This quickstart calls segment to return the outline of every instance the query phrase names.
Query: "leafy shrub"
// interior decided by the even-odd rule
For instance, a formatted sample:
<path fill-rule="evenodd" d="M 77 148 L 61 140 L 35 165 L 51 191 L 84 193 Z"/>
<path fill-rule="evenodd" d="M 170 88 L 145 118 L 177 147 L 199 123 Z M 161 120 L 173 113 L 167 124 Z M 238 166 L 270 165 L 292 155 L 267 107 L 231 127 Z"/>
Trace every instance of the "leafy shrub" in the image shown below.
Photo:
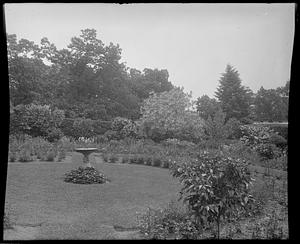
<path fill-rule="evenodd" d="M 274 144 L 269 143 L 265 143 L 263 144 L 259 144 L 255 146 L 254 145 L 254 149 L 258 152 L 260 156 L 263 160 L 272 159 L 279 156 L 281 152 L 280 151 Z"/>
<path fill-rule="evenodd" d="M 30 150 L 26 149 L 27 148 L 22 148 L 20 151 L 18 157 L 19 155 L 19 161 L 22 162 L 29 162 L 33 161 L 33 156 L 32 158 Z"/>
<path fill-rule="evenodd" d="M 57 159 L 59 162 L 66 158 L 66 153 L 65 149 L 61 148 L 60 150 L 59 148 L 58 155 L 58 159 Z"/>
<path fill-rule="evenodd" d="M 118 161 L 118 157 L 116 155 L 112 154 L 111 154 L 109 158 L 109 162 L 112 163 L 116 163 Z"/>
<path fill-rule="evenodd" d="M 275 134 L 275 132 L 268 127 L 264 126 L 246 125 L 242 126 L 241 127 L 242 135 L 241 139 L 246 145 L 253 146 L 264 143 L 268 143 L 272 134 Z"/>
<path fill-rule="evenodd" d="M 93 126 L 95 135 L 99 135 L 101 134 L 103 135 L 106 131 L 110 130 L 111 126 L 111 122 L 109 121 L 94 120 L 93 122 Z"/>
<path fill-rule="evenodd" d="M 45 156 L 46 161 L 50 161 L 53 162 L 56 156 L 56 154 L 54 150 L 51 150 L 47 152 L 46 157 Z"/>
<path fill-rule="evenodd" d="M 198 239 L 201 235 L 202 231 L 190 217 L 187 211 L 178 207 L 174 202 L 170 202 L 168 206 L 162 209 L 156 209 L 150 208 L 144 213 L 138 216 L 138 224 L 140 232 L 148 239 Z"/>
<path fill-rule="evenodd" d="M 73 125 L 74 123 L 74 119 L 69 118 L 65 118 L 62 122 L 59 128 L 60 128 L 62 132 L 65 136 L 73 137 L 77 136 L 74 133 Z"/>
<path fill-rule="evenodd" d="M 159 167 L 160 167 L 162 163 L 160 158 L 154 158 L 152 162 L 152 166 Z"/>
<path fill-rule="evenodd" d="M 4 211 L 6 212 L 4 212 L 3 221 L 3 229 L 5 230 L 9 229 L 13 229 L 13 227 L 11 221 L 9 212 Z"/>
<path fill-rule="evenodd" d="M 96 183 L 101 184 L 107 182 L 108 180 L 104 175 L 94 168 L 92 167 L 79 167 L 79 168 L 70 172 L 65 174 L 65 176 L 64 181 L 67 182 L 79 184 L 92 184 Z"/>
<path fill-rule="evenodd" d="M 48 128 L 46 132 L 47 133 L 46 138 L 48 141 L 53 142 L 57 141 L 64 136 L 62 131 L 61 130 L 61 129 L 54 127 L 50 127 L 52 128 Z"/>
<path fill-rule="evenodd" d="M 130 160 L 128 156 L 123 156 L 122 159 L 121 163 L 129 163 L 129 159 Z"/>
<path fill-rule="evenodd" d="M 57 142 L 57 146 L 62 150 L 67 151 L 65 152 L 72 151 L 73 151 L 75 147 L 75 142 L 73 141 L 69 138 L 65 136 L 64 136 Z"/>
<path fill-rule="evenodd" d="M 287 162 L 287 157 L 286 155 L 282 155 L 282 156 L 268 160 L 264 161 L 262 166 L 270 168 L 275 169 L 286 171 L 287 171 L 288 161 Z"/>
<path fill-rule="evenodd" d="M 120 138 L 119 133 L 118 135 L 117 131 L 109 130 L 105 132 L 104 135 L 107 139 L 108 141 L 113 140 L 119 140 Z"/>
<path fill-rule="evenodd" d="M 56 128 L 60 126 L 64 118 L 64 111 L 57 109 L 52 110 L 49 105 L 27 104 L 29 105 L 19 105 L 14 108 L 14 112 L 11 116 L 11 123 L 10 127 L 11 127 L 13 133 L 19 132 L 28 134 L 34 137 L 40 136 L 47 137 L 50 129 L 51 132 L 51 128 Z"/>
<path fill-rule="evenodd" d="M 9 159 L 10 162 L 15 162 L 18 158 L 18 156 L 16 152 L 10 152 L 10 150 L 8 155 Z"/>
<path fill-rule="evenodd" d="M 287 140 L 283 137 L 277 134 L 272 134 L 269 139 L 269 143 L 274 144 L 278 147 L 279 147 L 283 149 L 287 146 Z"/>
<path fill-rule="evenodd" d="M 184 186 L 181 191 L 181 196 L 192 212 L 192 214 L 203 227 L 208 224 L 217 223 L 218 237 L 220 232 L 219 229 L 221 219 L 231 218 L 235 216 L 238 216 L 241 211 L 245 210 L 244 206 L 252 199 L 249 186 L 252 180 L 249 172 L 244 161 L 242 160 L 225 157 L 207 152 L 203 152 L 198 155 L 198 159 L 187 163 L 173 163 L 171 169 L 173 176 L 179 178 L 181 182 Z"/>
<path fill-rule="evenodd" d="M 236 141 L 236 142 L 229 145 L 224 145 L 223 147 L 223 151 L 225 155 L 230 156 L 234 156 L 234 157 L 243 159 L 250 163 L 255 165 L 259 163 L 260 161 L 260 157 L 258 153 L 253 149 L 241 141 Z"/>
<path fill-rule="evenodd" d="M 151 166 L 153 162 L 153 158 L 150 157 L 146 159 L 145 164 L 150 166 L 150 164 Z"/>

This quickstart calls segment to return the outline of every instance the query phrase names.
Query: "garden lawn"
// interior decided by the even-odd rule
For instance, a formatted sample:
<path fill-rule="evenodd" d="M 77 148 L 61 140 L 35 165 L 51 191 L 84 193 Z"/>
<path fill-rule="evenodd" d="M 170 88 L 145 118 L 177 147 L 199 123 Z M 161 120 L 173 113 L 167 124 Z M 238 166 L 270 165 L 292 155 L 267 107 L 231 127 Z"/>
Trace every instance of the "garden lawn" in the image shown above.
<path fill-rule="evenodd" d="M 111 239 L 124 237 L 115 230 L 113 226 L 133 227 L 137 225 L 137 213 L 145 211 L 149 206 L 155 208 L 165 206 L 169 201 L 177 199 L 180 188 L 179 182 L 171 176 L 168 169 L 140 165 L 122 164 L 108 164 L 100 163 L 94 164 L 95 168 L 104 173 L 112 182 L 102 184 L 90 184 L 86 185 L 67 183 L 63 181 L 64 174 L 79 167 L 82 163 L 35 162 L 31 163 L 8 163 L 8 177 L 6 191 L 6 207 L 9 211 L 11 220 L 15 226 L 26 226 L 31 228 L 36 225 L 36 230 L 31 239 Z M 13 239 L 11 233 L 6 239 Z"/>

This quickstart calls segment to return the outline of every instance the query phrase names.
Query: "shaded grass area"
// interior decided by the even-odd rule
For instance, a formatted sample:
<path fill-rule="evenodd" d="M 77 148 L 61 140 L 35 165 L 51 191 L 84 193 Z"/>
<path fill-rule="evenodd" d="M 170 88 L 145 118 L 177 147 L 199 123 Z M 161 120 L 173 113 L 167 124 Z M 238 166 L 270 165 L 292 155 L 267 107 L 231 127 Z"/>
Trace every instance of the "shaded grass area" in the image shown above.
<path fill-rule="evenodd" d="M 8 179 L 6 193 L 6 205 L 10 210 L 15 225 L 32 225 L 42 223 L 35 238 L 40 239 L 115 239 L 113 225 L 132 227 L 137 225 L 136 220 L 137 213 L 142 212 L 149 206 L 155 208 L 164 206 L 172 200 L 177 199 L 180 185 L 169 173 L 168 169 L 126 164 L 94 164 L 95 168 L 106 175 L 111 181 L 111 183 L 84 185 L 63 182 L 63 174 L 79 167 L 82 163 L 48 163 L 8 164 Z"/>

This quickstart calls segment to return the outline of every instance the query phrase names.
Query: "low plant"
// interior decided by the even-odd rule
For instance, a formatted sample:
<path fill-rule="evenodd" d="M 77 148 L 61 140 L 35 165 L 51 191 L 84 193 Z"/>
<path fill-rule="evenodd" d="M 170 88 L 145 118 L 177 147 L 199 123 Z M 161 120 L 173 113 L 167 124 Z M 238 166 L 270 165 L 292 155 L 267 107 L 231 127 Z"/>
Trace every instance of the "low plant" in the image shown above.
<path fill-rule="evenodd" d="M 156 209 L 148 208 L 146 212 L 138 216 L 139 229 L 141 233 L 145 238 L 150 239 L 198 239 L 201 235 L 202 231 L 190 217 L 189 213 L 184 209 L 180 208 L 174 201 L 168 204 L 165 208 Z"/>
<path fill-rule="evenodd" d="M 3 221 L 3 229 L 5 230 L 9 229 L 13 229 L 13 227 L 10 216 L 9 212 L 4 211 L 6 212 L 4 212 Z"/>
<path fill-rule="evenodd" d="M 66 157 L 66 152 L 64 148 L 60 148 L 58 152 L 58 159 L 57 159 L 59 162 L 65 159 Z"/>
<path fill-rule="evenodd" d="M 153 159 L 154 158 L 150 157 L 146 159 L 145 164 L 149 166 L 151 166 L 153 161 Z"/>
<path fill-rule="evenodd" d="M 31 151 L 25 148 L 22 148 L 20 151 L 18 157 L 19 155 L 19 161 L 22 162 L 29 162 L 33 161 L 33 157 L 31 155 Z"/>
<path fill-rule="evenodd" d="M 155 157 L 152 162 L 152 166 L 159 167 L 160 167 L 162 163 L 160 158 L 157 158 Z"/>
<path fill-rule="evenodd" d="M 101 184 L 107 182 L 108 180 L 104 174 L 103 174 L 94 168 L 92 167 L 79 167 L 79 168 L 70 172 L 65 174 L 64 181 L 67 182 L 79 184 L 92 184 L 96 183 L 97 184 Z"/>
<path fill-rule="evenodd" d="M 49 150 L 46 155 L 45 160 L 51 162 L 49 161 L 53 162 L 55 160 L 56 154 L 54 150 Z"/>

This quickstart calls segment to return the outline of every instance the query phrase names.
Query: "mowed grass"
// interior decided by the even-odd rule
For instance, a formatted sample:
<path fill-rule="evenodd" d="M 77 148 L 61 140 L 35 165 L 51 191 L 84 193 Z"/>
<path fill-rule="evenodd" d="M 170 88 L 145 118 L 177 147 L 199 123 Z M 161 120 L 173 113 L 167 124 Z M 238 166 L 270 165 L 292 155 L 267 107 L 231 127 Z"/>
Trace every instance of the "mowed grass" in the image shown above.
<path fill-rule="evenodd" d="M 164 207 L 169 201 L 177 199 L 180 188 L 179 182 L 171 176 L 168 169 L 159 168 L 140 165 L 122 164 L 106 164 L 100 163 L 94 164 L 95 168 L 104 173 L 111 181 L 110 183 L 85 185 L 68 183 L 63 181 L 64 174 L 81 166 L 80 162 L 69 163 L 45 162 L 38 163 L 8 163 L 8 176 L 6 192 L 6 203 L 16 224 L 42 224 L 35 238 L 40 239 L 101 239 L 114 238 L 114 225 L 132 227 L 137 225 L 137 214 L 145 211 L 147 207 Z"/>

